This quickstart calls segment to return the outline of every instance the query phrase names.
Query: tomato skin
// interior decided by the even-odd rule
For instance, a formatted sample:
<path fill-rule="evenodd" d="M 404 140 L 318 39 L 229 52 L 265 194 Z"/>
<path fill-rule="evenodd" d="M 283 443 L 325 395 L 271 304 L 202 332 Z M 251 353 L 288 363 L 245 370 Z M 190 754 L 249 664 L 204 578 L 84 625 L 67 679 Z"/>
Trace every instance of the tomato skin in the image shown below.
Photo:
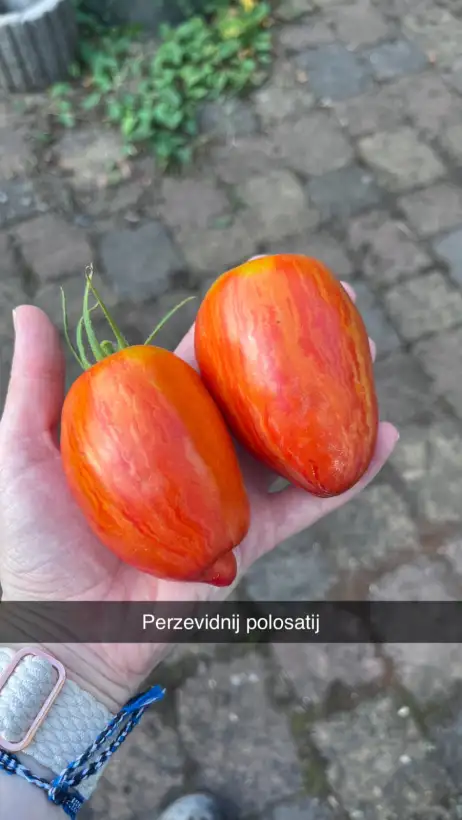
<path fill-rule="evenodd" d="M 243 540 L 250 523 L 249 503 L 232 441 L 223 418 L 195 370 L 169 351 L 149 346 L 133 346 L 109 356 L 82 374 L 72 386 L 64 403 L 61 425 L 61 451 L 64 470 L 70 489 L 90 526 L 102 543 L 128 564 L 160 578 L 188 581 L 204 581 L 221 587 L 232 583 L 236 574 L 236 562 L 231 550 Z"/>
<path fill-rule="evenodd" d="M 361 316 L 342 286 L 321 262 L 299 255 L 284 254 L 257 258 L 229 271 L 218 278 L 207 293 L 198 312 L 195 328 L 195 351 L 202 378 L 220 408 L 232 432 L 251 453 L 293 484 L 319 497 L 339 495 L 353 486 L 365 472 L 373 457 L 378 431 L 378 410 L 368 336 Z"/>

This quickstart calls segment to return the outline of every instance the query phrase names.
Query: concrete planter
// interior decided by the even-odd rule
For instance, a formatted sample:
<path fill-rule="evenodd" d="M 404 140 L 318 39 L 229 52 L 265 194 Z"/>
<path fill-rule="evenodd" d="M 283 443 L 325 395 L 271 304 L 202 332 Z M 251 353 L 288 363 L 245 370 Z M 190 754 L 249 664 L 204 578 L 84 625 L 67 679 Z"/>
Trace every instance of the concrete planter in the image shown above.
<path fill-rule="evenodd" d="M 0 5 L 0 88 L 10 92 L 23 92 L 43 90 L 52 84 L 67 78 L 69 66 L 75 58 L 77 39 L 77 29 L 74 8 L 71 0 L 40 0 L 30 3 L 26 0 L 7 0 L 2 9 Z"/>
<path fill-rule="evenodd" d="M 108 25 L 138 24 L 151 33 L 156 33 L 162 23 L 167 23 L 174 25 L 180 23 L 205 6 L 205 0 L 85 0 L 85 7 L 96 14 Z"/>

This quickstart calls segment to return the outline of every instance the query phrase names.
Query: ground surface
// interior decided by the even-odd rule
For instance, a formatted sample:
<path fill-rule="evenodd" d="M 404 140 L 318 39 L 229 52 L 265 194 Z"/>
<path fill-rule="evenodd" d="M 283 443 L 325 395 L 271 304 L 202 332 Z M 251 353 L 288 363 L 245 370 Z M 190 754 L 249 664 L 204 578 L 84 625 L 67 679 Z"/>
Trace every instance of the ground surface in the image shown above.
<path fill-rule="evenodd" d="M 318 256 L 355 287 L 368 329 L 378 346 L 376 374 L 383 416 L 399 425 L 402 439 L 391 463 L 359 500 L 278 550 L 251 573 L 239 593 L 253 599 L 342 597 L 433 598 L 460 598 L 462 580 L 462 15 L 459 0 L 423 2 L 416 0 L 285 0 L 279 10 L 278 55 L 271 82 L 248 103 L 207 111 L 203 124 L 214 136 L 202 162 L 182 179 L 162 178 L 146 159 L 120 169 L 121 184 L 109 186 L 108 169 L 120 150 L 116 136 L 89 125 L 45 145 L 39 140 L 41 99 L 25 100 L 22 112 L 5 102 L 0 108 L 0 291 L 1 393 L 5 394 L 11 350 L 11 307 L 26 300 L 41 306 L 59 322 L 59 284 L 64 283 L 74 322 L 80 308 L 83 267 L 91 261 L 104 278 L 106 296 L 134 342 L 142 339 L 165 310 L 189 294 L 202 294 L 216 275 L 257 252 L 290 250 Z M 86 816 L 116 820 L 153 820 L 160 805 L 185 790 L 201 785 L 216 788 L 236 799 L 245 818 L 256 820 L 392 820 L 462 818 L 457 794 L 462 786 L 462 646 L 369 646 L 345 646 L 182 649 L 158 673 L 171 686 L 167 705 L 149 716 L 110 769 Z M 177 315 L 160 339 L 173 348 L 194 317 L 194 303 Z"/>

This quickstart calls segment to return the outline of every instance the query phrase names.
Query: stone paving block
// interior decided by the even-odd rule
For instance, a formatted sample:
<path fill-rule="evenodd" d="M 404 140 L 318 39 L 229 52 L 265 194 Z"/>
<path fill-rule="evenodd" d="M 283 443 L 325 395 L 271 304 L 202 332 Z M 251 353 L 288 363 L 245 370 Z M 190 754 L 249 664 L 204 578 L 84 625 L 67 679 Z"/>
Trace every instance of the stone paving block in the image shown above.
<path fill-rule="evenodd" d="M 266 669 L 261 659 L 254 654 L 247 654 L 226 664 L 215 663 L 200 668 L 194 677 L 187 680 L 178 692 L 179 729 L 186 751 L 199 765 L 198 785 L 220 790 L 225 797 L 229 796 L 239 803 L 243 813 L 262 810 L 266 805 L 293 795 L 302 788 L 302 776 L 293 741 L 284 715 L 272 709 L 265 692 Z"/>
<path fill-rule="evenodd" d="M 291 801 L 280 805 L 273 809 L 269 816 L 268 820 L 342 820 L 344 814 L 333 808 L 327 803 L 316 798 L 305 797 L 295 802 Z"/>
<path fill-rule="evenodd" d="M 202 107 L 199 117 L 199 126 L 202 132 L 210 136 L 226 139 L 232 139 L 236 137 L 246 137 L 258 133 L 258 120 L 254 110 L 248 101 L 236 98 L 218 102 L 207 103 Z"/>
<path fill-rule="evenodd" d="M 107 181 L 107 176 L 121 160 L 123 156 L 123 145 L 121 137 L 115 130 L 103 130 L 96 126 L 68 132 L 59 140 L 55 148 L 58 164 L 61 169 L 71 174 L 71 184 L 78 189 L 103 187 Z"/>
<path fill-rule="evenodd" d="M 415 524 L 411 518 L 404 500 L 388 485 L 374 484 L 363 491 L 360 496 L 344 507 L 332 513 L 319 523 L 320 540 L 329 544 L 325 551 L 330 563 L 337 571 L 352 574 L 362 569 L 374 569 L 384 562 L 399 555 L 403 551 L 414 551 L 418 545 L 418 536 Z"/>
<path fill-rule="evenodd" d="M 387 319 L 379 302 L 366 284 L 362 282 L 355 283 L 356 299 L 356 305 L 364 321 L 369 335 L 375 342 L 377 349 L 377 356 L 396 350 L 400 345 L 400 341 L 395 331 Z"/>
<path fill-rule="evenodd" d="M 457 165 L 462 165 L 462 124 L 461 123 L 450 126 L 441 133 L 440 142 Z"/>
<path fill-rule="evenodd" d="M 383 195 L 372 175 L 366 172 L 362 168 L 353 165 L 336 171 L 332 171 L 319 177 L 312 179 L 307 185 L 308 194 L 311 200 L 321 213 L 324 219 L 328 220 L 332 218 L 347 218 L 370 208 L 378 206 L 382 201 Z"/>
<path fill-rule="evenodd" d="M 176 241 L 185 259 L 187 269 L 196 274 L 202 275 L 207 274 L 216 276 L 246 261 L 256 253 L 257 241 L 252 235 L 243 219 L 236 218 L 231 226 L 210 230 L 178 231 L 175 236 Z"/>
<path fill-rule="evenodd" d="M 335 103 L 333 108 L 339 121 L 349 132 L 353 136 L 363 136 L 380 132 L 394 130 L 404 124 L 408 112 L 404 103 L 399 82 L 390 84 L 380 88 L 372 90 L 355 98 Z"/>
<path fill-rule="evenodd" d="M 462 190 L 454 184 L 448 183 L 442 183 L 403 197 L 399 201 L 399 206 L 403 211 L 412 227 L 422 236 L 427 237 L 443 231 L 447 231 L 462 223 Z"/>
<path fill-rule="evenodd" d="M 90 191 L 82 190 L 76 193 L 76 199 L 85 216 L 98 217 L 106 215 L 111 216 L 120 212 L 131 213 L 136 212 L 138 203 L 144 192 L 144 188 L 137 180 L 120 185 L 114 185 L 107 188 Z"/>
<path fill-rule="evenodd" d="M 315 0 L 284 0 L 277 6 L 277 18 L 282 21 L 291 21 L 297 19 L 305 14 L 313 12 L 316 8 L 316 4 Z"/>
<path fill-rule="evenodd" d="M 445 419 L 425 426 L 416 424 L 400 428 L 400 441 L 391 458 L 391 464 L 397 471 L 414 497 L 419 517 L 424 521 L 434 524 L 460 521 L 462 513 L 460 501 L 460 489 L 462 481 L 462 438 L 456 425 Z"/>
<path fill-rule="evenodd" d="M 430 146 L 421 141 L 415 131 L 408 127 L 404 127 L 393 132 L 383 132 L 361 139 L 358 144 L 359 150 L 363 159 L 376 173 L 381 182 L 392 191 L 402 191 L 416 186 L 429 184 L 445 174 L 445 167 Z"/>
<path fill-rule="evenodd" d="M 219 188 L 214 178 L 202 178 L 198 176 L 181 178 L 171 177 L 165 177 L 162 182 L 161 190 L 163 202 L 160 213 L 166 224 L 173 229 L 204 229 L 211 226 L 214 220 L 230 210 L 230 204 L 224 190 Z"/>
<path fill-rule="evenodd" d="M 330 43 L 334 41 L 335 35 L 329 22 L 322 17 L 310 16 L 307 21 L 302 21 L 289 25 L 285 25 L 277 34 L 277 42 L 289 53 L 303 51 L 308 48 Z"/>
<path fill-rule="evenodd" d="M 388 314 L 403 338 L 408 341 L 415 341 L 424 335 L 445 330 L 460 323 L 460 318 L 462 314 L 462 294 L 448 283 L 443 275 L 438 272 L 431 272 L 414 279 L 399 284 L 388 290 L 384 295 L 384 301 Z"/>
<path fill-rule="evenodd" d="M 396 86 L 408 114 L 417 129 L 433 137 L 442 132 L 452 124 L 462 121 L 462 101 L 460 97 L 449 89 L 438 74 L 434 72 L 401 79 Z"/>
<path fill-rule="evenodd" d="M 446 643 L 440 644 L 431 643 L 431 611 L 429 607 L 428 611 L 428 625 L 429 643 L 416 644 L 402 643 L 382 643 L 382 653 L 392 660 L 395 675 L 400 684 L 407 689 L 421 706 L 425 706 L 434 701 L 448 698 L 454 688 L 462 679 L 462 645 Z M 432 602 L 456 600 L 457 591 L 453 584 L 448 568 L 437 560 L 422 558 L 412 564 L 404 565 L 384 576 L 370 587 L 370 596 L 373 601 L 411 601 Z M 399 635 L 399 624 L 395 629 Z M 390 621 L 385 627 L 390 627 Z"/>
<path fill-rule="evenodd" d="M 323 722 L 316 723 L 313 730 L 315 742 L 328 762 L 327 775 L 332 787 L 351 817 L 360 820 L 402 820 L 431 815 L 432 807 L 437 812 L 441 800 L 446 801 L 453 790 L 444 771 L 435 761 L 430 744 L 423 738 L 408 712 L 401 709 L 400 704 L 389 697 L 382 696 L 361 704 L 353 711 L 338 714 Z"/>
<path fill-rule="evenodd" d="M 436 395 L 444 397 L 449 403 L 458 417 L 462 419 L 462 383 L 460 377 L 462 365 L 462 329 L 456 329 L 419 342 L 415 347 L 414 351 L 423 368 L 432 379 L 432 390 Z"/>
<path fill-rule="evenodd" d="M 362 0 L 348 4 L 340 4 L 329 11 L 329 18 L 339 39 L 347 44 L 350 49 L 371 44 L 385 38 L 389 34 L 390 28 L 389 24 L 373 5 Z"/>
<path fill-rule="evenodd" d="M 462 50 L 462 21 L 458 16 L 457 18 L 446 9 L 431 4 L 425 8 L 413 9 L 403 20 L 404 28 L 410 38 L 419 43 L 422 49 L 433 56 L 437 69 L 449 68 L 456 59 L 460 57 Z"/>
<path fill-rule="evenodd" d="M 93 262 L 93 252 L 83 231 L 52 214 L 47 214 L 17 226 L 13 233 L 21 248 L 22 253 L 29 270 L 34 271 L 42 282 L 58 278 L 63 275 L 75 273 L 79 271 L 84 274 L 85 268 Z"/>
<path fill-rule="evenodd" d="M 240 138 L 226 144 L 212 147 L 207 151 L 207 167 L 212 169 L 218 178 L 228 184 L 234 185 L 246 180 L 251 175 L 267 172 L 279 164 L 275 160 L 275 150 L 274 145 L 268 137 L 260 136 L 256 137 Z"/>
<path fill-rule="evenodd" d="M 251 177 L 236 189 L 236 193 L 240 201 L 245 204 L 242 217 L 248 230 L 255 241 L 276 241 L 300 232 L 311 230 L 317 226 L 320 220 L 320 216 L 316 209 L 309 207 L 303 187 L 291 172 L 282 170 L 274 170 L 265 175 Z"/>
<path fill-rule="evenodd" d="M 2 410 L 8 386 L 13 350 L 13 334 L 12 310 L 19 305 L 30 301 L 24 292 L 21 272 L 18 268 L 8 236 L 4 233 L 0 233 L 0 411 Z"/>
<path fill-rule="evenodd" d="M 283 676 L 293 684 L 298 697 L 302 700 L 305 707 L 320 705 L 325 701 L 335 684 L 339 684 L 351 690 L 374 684 L 378 685 L 382 680 L 385 670 L 383 662 L 376 654 L 372 644 L 364 643 L 326 643 L 300 644 L 274 643 L 271 649 L 282 670 Z"/>
<path fill-rule="evenodd" d="M 428 64 L 428 58 L 415 43 L 404 39 L 380 44 L 367 52 L 362 52 L 362 56 L 367 60 L 376 79 L 380 81 L 386 81 L 391 80 L 403 75 L 418 73 L 424 69 Z"/>
<path fill-rule="evenodd" d="M 60 284 L 62 286 L 65 294 L 69 328 L 72 339 L 75 339 L 75 332 L 78 321 L 82 313 L 82 309 L 85 284 L 85 273 L 83 269 L 80 274 L 75 274 L 60 281 L 49 281 L 39 286 L 32 300 L 35 305 L 43 310 L 59 330 L 63 330 L 63 318 L 62 314 Z M 104 278 L 98 276 L 97 287 L 106 305 L 111 311 L 117 306 L 118 302 L 115 292 L 110 283 Z M 100 311 L 95 311 L 93 315 L 95 321 L 102 318 Z M 106 330 L 106 334 L 110 331 Z"/>
<path fill-rule="evenodd" d="M 462 284 L 462 227 L 448 234 L 435 240 L 432 246 L 436 255 L 448 265 L 450 275 L 457 284 Z"/>
<path fill-rule="evenodd" d="M 10 180 L 17 176 L 24 176 L 33 172 L 36 165 L 36 161 L 33 151 L 32 142 L 28 139 L 27 128 L 21 125 L 12 126 L 0 127 L 0 180 Z"/>
<path fill-rule="evenodd" d="M 161 223 L 154 220 L 132 230 L 116 230 L 105 233 L 101 238 L 99 247 L 102 264 L 118 295 L 122 298 L 129 298 L 135 302 L 159 296 L 168 290 L 171 277 L 184 269 L 184 263 L 170 236 Z"/>
<path fill-rule="evenodd" d="M 182 787 L 184 761 L 176 731 L 163 724 L 158 714 L 145 714 L 143 722 L 124 743 L 122 747 L 106 770 L 95 793 L 89 802 L 95 820 L 110 818 L 114 820 L 131 820 L 141 812 L 150 811 L 154 817 L 159 803 L 173 790 L 177 790 Z"/>
<path fill-rule="evenodd" d="M 312 527 L 281 543 L 277 548 L 254 564 L 247 574 L 245 580 L 245 586 L 250 597 L 256 601 L 295 600 L 299 601 L 314 600 L 322 600 L 338 578 L 327 558 L 325 544 L 318 539 L 318 527 Z"/>
<path fill-rule="evenodd" d="M 290 89 L 282 87 L 271 80 L 267 85 L 263 86 L 254 96 L 254 100 L 257 112 L 264 126 L 269 127 L 276 123 L 284 122 L 299 117 L 301 113 L 308 111 L 314 106 L 314 96 L 306 85 Z"/>
<path fill-rule="evenodd" d="M 45 212 L 48 208 L 31 181 L 18 179 L 4 182 L 0 181 L 0 228 L 14 222 Z"/>
<path fill-rule="evenodd" d="M 360 269 L 371 282 L 374 287 L 389 286 L 402 279 L 412 276 L 430 265 L 431 261 L 428 255 L 417 243 L 417 239 L 407 226 L 403 223 L 390 218 L 386 212 L 380 211 L 374 211 L 351 221 L 348 230 L 349 245 L 361 258 Z"/>
<path fill-rule="evenodd" d="M 169 319 L 156 336 L 152 344 L 174 351 L 193 323 L 200 305 L 200 300 L 194 291 L 183 288 L 173 288 L 153 302 L 144 304 L 142 313 L 138 308 L 124 308 L 124 317 L 128 327 L 135 327 L 143 334 L 143 341 L 149 336 L 159 322 L 174 308 L 187 298 L 194 296 L 193 300 L 184 305 Z"/>
<path fill-rule="evenodd" d="M 300 254 L 320 260 L 340 279 L 349 278 L 355 273 L 352 263 L 343 246 L 331 235 L 326 231 L 317 231 L 312 234 L 305 234 L 289 237 L 276 243 L 268 243 L 265 249 L 268 253 L 293 253 Z"/>
<path fill-rule="evenodd" d="M 325 112 L 317 112 L 305 116 L 294 122 L 284 122 L 274 128 L 272 135 L 276 149 L 287 165 L 302 174 L 318 176 L 327 172 L 342 168 L 350 163 L 353 158 L 353 149 L 333 117 Z"/>
<path fill-rule="evenodd" d="M 341 100 L 356 96 L 367 91 L 372 86 L 372 78 L 365 64 L 343 46 L 339 44 L 330 44 L 298 54 L 295 60 L 300 69 L 307 72 L 312 90 L 319 99 L 336 100 Z"/>
<path fill-rule="evenodd" d="M 417 359 L 407 353 L 396 351 L 385 358 L 380 359 L 375 363 L 374 370 L 381 419 L 389 421 L 400 427 L 410 421 L 419 414 L 432 410 L 436 397 L 432 389 L 432 384 L 419 365 Z"/>

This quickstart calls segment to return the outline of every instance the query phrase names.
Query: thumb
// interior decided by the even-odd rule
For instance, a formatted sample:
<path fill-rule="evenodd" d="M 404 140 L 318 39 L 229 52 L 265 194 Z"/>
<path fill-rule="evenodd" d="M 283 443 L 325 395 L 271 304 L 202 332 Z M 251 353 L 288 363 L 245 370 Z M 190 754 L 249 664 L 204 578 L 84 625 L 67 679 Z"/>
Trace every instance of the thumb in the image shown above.
<path fill-rule="evenodd" d="M 64 397 L 64 380 L 65 366 L 58 333 L 46 315 L 39 309 L 33 306 L 23 305 L 13 311 L 13 320 L 15 331 L 14 353 L 10 379 L 1 426 L 2 434 L 29 438 L 39 436 L 44 433 L 54 431 L 59 421 Z"/>

